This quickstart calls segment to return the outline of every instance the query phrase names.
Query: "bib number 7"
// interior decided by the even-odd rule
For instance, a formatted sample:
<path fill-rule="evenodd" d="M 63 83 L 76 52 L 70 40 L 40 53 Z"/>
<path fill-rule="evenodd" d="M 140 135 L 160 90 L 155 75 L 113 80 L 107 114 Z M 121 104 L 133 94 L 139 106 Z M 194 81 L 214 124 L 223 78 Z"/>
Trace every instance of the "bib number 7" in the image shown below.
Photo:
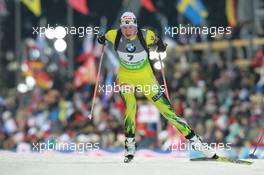
<path fill-rule="evenodd" d="M 134 55 L 128 55 L 126 56 L 130 59 L 128 60 L 131 61 L 133 59 Z"/>

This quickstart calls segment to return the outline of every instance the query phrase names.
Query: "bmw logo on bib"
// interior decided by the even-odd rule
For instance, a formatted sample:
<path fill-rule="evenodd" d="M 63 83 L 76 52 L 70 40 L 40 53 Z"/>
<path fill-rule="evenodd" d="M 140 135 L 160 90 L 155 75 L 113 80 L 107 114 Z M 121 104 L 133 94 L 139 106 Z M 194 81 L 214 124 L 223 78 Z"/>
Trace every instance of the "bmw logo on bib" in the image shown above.
<path fill-rule="evenodd" d="M 134 52 L 135 52 L 136 48 L 134 44 L 130 43 L 129 42 L 126 46 L 126 50 L 131 53 Z"/>

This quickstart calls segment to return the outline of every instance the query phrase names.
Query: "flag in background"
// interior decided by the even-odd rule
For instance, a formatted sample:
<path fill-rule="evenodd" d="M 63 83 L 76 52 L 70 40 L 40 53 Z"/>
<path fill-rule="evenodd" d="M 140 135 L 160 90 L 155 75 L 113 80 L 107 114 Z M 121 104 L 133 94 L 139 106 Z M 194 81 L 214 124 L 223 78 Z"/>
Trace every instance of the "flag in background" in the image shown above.
<path fill-rule="evenodd" d="M 151 0 L 141 0 L 141 5 L 149 11 L 151 12 L 155 12 L 156 10 L 156 9 Z"/>
<path fill-rule="evenodd" d="M 85 62 L 76 70 L 74 74 L 75 74 L 74 79 L 74 86 L 78 88 L 79 87 L 86 83 L 95 83 L 96 72 L 96 62 L 95 64 L 96 57 L 94 55 L 90 54 L 86 54 Z"/>
<path fill-rule="evenodd" d="M 112 67 L 112 70 L 116 73 L 118 72 L 119 64 L 119 62 L 117 56 L 111 51 L 113 50 L 110 50 L 107 46 L 105 49 L 105 53 L 107 57 L 108 58 L 110 63 L 111 63 Z"/>
<path fill-rule="evenodd" d="M 203 21 L 208 15 L 207 11 L 204 5 L 201 0 L 178 0 L 176 1 L 177 9 L 178 11 L 185 16 L 191 21 L 193 25 L 198 25 L 202 24 Z"/>
<path fill-rule="evenodd" d="M 84 39 L 83 41 L 82 48 L 83 46 L 83 51 L 84 53 L 88 53 L 92 52 L 92 51 L 94 47 L 94 34 L 89 34 L 89 35 L 87 34 Z"/>
<path fill-rule="evenodd" d="M 34 72 L 34 76 L 33 76 L 35 79 L 38 86 L 44 89 L 50 89 L 52 87 L 53 83 L 53 81 L 47 72 L 43 71 L 36 71 L 38 72 Z"/>
<path fill-rule="evenodd" d="M 8 13 L 6 6 L 5 0 L 0 0 L 0 18 L 2 16 L 6 16 Z"/>
<path fill-rule="evenodd" d="M 236 1 L 234 0 L 226 0 L 225 11 L 228 23 L 231 27 L 235 27 L 237 24 L 236 8 Z"/>
<path fill-rule="evenodd" d="M 88 15 L 89 13 L 89 8 L 88 8 L 86 0 L 69 0 L 69 4 L 72 8 L 85 15 Z"/>
<path fill-rule="evenodd" d="M 41 0 L 20 0 L 35 16 L 40 16 L 41 14 Z"/>
<path fill-rule="evenodd" d="M 104 108 L 108 108 L 110 104 L 109 101 L 113 95 L 114 94 L 113 85 L 114 79 L 114 75 L 111 69 L 110 71 L 108 71 L 105 82 L 105 86 L 108 88 L 104 91 L 103 90 L 102 103 Z M 111 89 L 110 89 L 107 87 L 111 87 Z"/>

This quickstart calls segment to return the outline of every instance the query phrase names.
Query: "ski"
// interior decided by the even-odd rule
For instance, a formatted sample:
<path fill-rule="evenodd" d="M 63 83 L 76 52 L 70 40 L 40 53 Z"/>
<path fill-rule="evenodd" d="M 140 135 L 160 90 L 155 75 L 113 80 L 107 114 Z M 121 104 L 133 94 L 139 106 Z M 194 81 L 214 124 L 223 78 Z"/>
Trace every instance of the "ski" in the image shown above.
<path fill-rule="evenodd" d="M 135 156 L 129 155 L 127 156 L 125 156 L 124 163 L 128 163 L 132 161 L 134 157 Z"/>
<path fill-rule="evenodd" d="M 246 165 L 250 165 L 254 162 L 244 160 L 236 159 L 232 159 L 230 158 L 217 156 L 216 158 L 209 158 L 203 157 L 195 158 L 191 158 L 190 161 L 212 161 L 223 162 L 230 163 L 241 164 Z"/>

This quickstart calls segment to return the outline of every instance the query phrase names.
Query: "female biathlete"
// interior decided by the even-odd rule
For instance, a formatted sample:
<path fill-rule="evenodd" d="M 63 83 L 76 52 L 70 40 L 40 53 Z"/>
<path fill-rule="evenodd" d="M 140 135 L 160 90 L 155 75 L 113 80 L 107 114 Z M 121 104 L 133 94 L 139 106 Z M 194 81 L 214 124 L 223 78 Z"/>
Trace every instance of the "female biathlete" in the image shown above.
<path fill-rule="evenodd" d="M 193 149 L 201 151 L 207 158 L 213 158 L 217 156 L 215 152 L 210 148 L 208 144 L 202 142 L 201 138 L 197 135 L 194 132 L 182 117 L 178 116 L 174 111 L 169 101 L 164 92 L 164 89 L 160 87 L 153 73 L 153 71 L 148 58 L 149 53 L 147 48 L 152 45 L 157 45 L 157 52 L 163 52 L 166 50 L 166 46 L 161 39 L 157 37 L 153 31 L 140 29 L 137 26 L 137 21 L 135 15 L 131 12 L 126 12 L 121 16 L 120 23 L 120 29 L 115 29 L 107 31 L 104 35 L 99 35 L 97 39 L 100 44 L 104 44 L 108 41 L 113 44 L 116 51 L 119 57 L 120 66 L 117 75 L 117 83 L 121 88 L 120 93 L 125 104 L 126 109 L 124 118 L 125 134 L 126 138 L 125 143 L 125 157 L 124 162 L 126 163 L 131 161 L 135 155 L 136 147 L 135 137 L 136 123 L 135 117 L 136 111 L 136 100 L 134 92 L 135 87 L 142 87 L 143 93 L 149 101 L 151 101 L 158 109 L 163 116 L 174 126 L 180 131 L 191 144 Z M 153 87 L 159 87 L 157 88 L 144 88 L 144 86 Z M 147 93 L 144 89 L 148 89 Z"/>

